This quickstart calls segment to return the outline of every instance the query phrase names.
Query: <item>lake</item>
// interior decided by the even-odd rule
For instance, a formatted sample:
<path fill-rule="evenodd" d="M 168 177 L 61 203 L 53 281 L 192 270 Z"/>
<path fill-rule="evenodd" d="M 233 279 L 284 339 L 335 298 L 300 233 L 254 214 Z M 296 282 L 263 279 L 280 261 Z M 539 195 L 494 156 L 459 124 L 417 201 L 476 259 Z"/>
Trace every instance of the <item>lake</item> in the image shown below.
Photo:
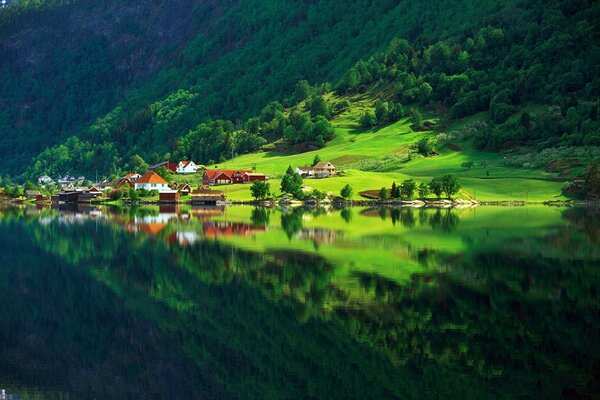
<path fill-rule="evenodd" d="M 165 206 L 122 209 L 79 207 L 60 209 L 38 207 L 0 209 L 0 388 L 8 399 L 219 399 L 558 398 L 592 398 L 600 396 L 600 209 L 533 206 L 459 209 L 361 208 L 271 209 L 236 206 L 225 208 L 199 208 Z"/>

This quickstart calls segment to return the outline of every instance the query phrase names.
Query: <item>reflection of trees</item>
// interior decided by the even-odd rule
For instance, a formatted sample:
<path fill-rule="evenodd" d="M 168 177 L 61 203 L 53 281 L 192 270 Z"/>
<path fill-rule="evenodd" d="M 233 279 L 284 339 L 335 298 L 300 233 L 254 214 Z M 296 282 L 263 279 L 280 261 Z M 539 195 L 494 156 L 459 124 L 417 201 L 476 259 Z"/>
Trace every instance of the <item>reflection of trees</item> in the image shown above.
<path fill-rule="evenodd" d="M 332 267 L 320 258 L 303 254 L 279 253 L 264 255 L 244 251 L 209 240 L 187 247 L 169 247 L 142 235 L 131 236 L 111 225 L 87 223 L 68 227 L 30 225 L 25 232 L 0 226 L 0 234 L 12 233 L 20 248 L 11 241 L 0 244 L 0 257 L 8 255 L 15 267 L 0 269 L 0 284 L 18 280 L 11 290 L 11 307 L 3 309 L 2 342 L 21 351 L 2 358 L 12 360 L 11 376 L 21 372 L 23 385 L 31 384 L 32 368 L 39 368 L 41 374 L 36 380 L 76 393 L 76 398 L 146 396 L 176 398 L 303 398 L 307 396 L 329 398 L 386 398 L 435 392 L 411 377 L 407 371 L 397 370 L 368 347 L 357 344 L 339 325 L 318 320 L 299 325 L 298 317 L 304 319 L 321 311 L 328 296 Z M 1 246 L 21 249 L 16 256 Z M 23 297 L 21 291 L 25 289 L 34 296 Z M 443 384 L 454 388 L 453 380 Z M 267 298 L 284 300 L 278 304 Z M 8 340 L 5 333 L 14 332 Z"/>
<path fill-rule="evenodd" d="M 253 225 L 258 226 L 269 226 L 270 216 L 271 210 L 265 207 L 255 207 L 251 213 L 251 220 Z"/>
<path fill-rule="evenodd" d="M 135 310 L 184 340 L 195 360 L 208 360 L 216 365 L 217 375 L 227 374 L 241 386 L 243 373 L 253 377 L 253 390 L 267 390 L 279 380 L 287 382 L 285 373 L 274 369 L 296 368 L 299 380 L 321 379 L 322 388 L 332 381 L 310 375 L 311 365 L 332 362 L 325 369 L 331 378 L 355 379 L 364 383 L 365 364 L 349 355 L 328 354 L 323 341 L 352 352 L 357 345 L 335 329 L 311 343 L 313 336 L 322 333 L 314 319 L 299 327 L 286 317 L 285 305 L 289 305 L 301 321 L 313 316 L 327 317 L 344 326 L 357 341 L 376 349 L 398 364 L 424 371 L 442 364 L 444 373 L 457 370 L 466 371 L 460 380 L 491 379 L 505 397 L 553 397 L 562 392 L 588 394 L 596 392 L 592 376 L 600 349 L 598 344 L 597 305 L 599 301 L 597 259 L 582 260 L 569 256 L 573 246 L 594 230 L 582 215 L 569 216 L 573 228 L 565 241 L 561 234 L 512 241 L 506 250 L 486 250 L 471 246 L 463 255 L 449 255 L 424 249 L 417 253 L 418 260 L 426 265 L 443 266 L 446 272 L 415 275 L 407 284 L 400 284 L 375 274 L 355 274 L 356 285 L 331 281 L 332 268 L 320 257 L 288 252 L 258 254 L 210 241 L 185 248 L 166 249 L 137 236 L 134 240 L 103 227 L 92 237 L 75 226 L 72 231 L 59 227 L 39 228 L 34 237 L 51 252 L 58 253 L 81 269 L 88 268 L 117 293 L 122 293 Z M 435 210 L 427 221 L 441 229 L 449 210 Z M 349 372 L 342 359 L 360 364 L 360 374 Z M 284 306 L 266 302 L 247 286 L 258 288 L 259 292 Z M 555 253 L 539 256 L 541 246 L 554 247 Z M 355 397 L 348 386 L 342 386 L 339 396 Z M 302 390 L 293 385 L 289 393 L 302 397 Z M 285 349 L 286 354 L 273 354 L 277 348 Z M 447 385 L 443 374 L 437 384 Z M 308 364 L 302 363 L 305 358 L 316 360 Z M 198 347 L 199 338 L 207 342 Z"/>
<path fill-rule="evenodd" d="M 286 234 L 289 240 L 296 235 L 302 228 L 302 218 L 304 211 L 302 208 L 295 208 L 290 211 L 282 213 L 281 216 L 281 226 L 283 230 Z"/>
<path fill-rule="evenodd" d="M 394 226 L 400 221 L 401 225 L 407 228 L 413 228 L 416 224 L 416 220 L 414 216 L 414 212 L 413 208 L 407 207 L 400 208 L 394 208 L 390 209 L 391 219 Z"/>
<path fill-rule="evenodd" d="M 347 223 L 350 223 L 352 219 L 353 214 L 351 208 L 350 208 L 346 207 L 348 208 L 343 208 L 340 213 L 341 218 Z"/>
<path fill-rule="evenodd" d="M 429 217 L 429 223 L 434 230 L 438 229 L 446 233 L 450 233 L 455 231 L 460 221 L 458 216 L 452 209 L 448 208 L 449 209 L 437 209 L 435 213 Z"/>

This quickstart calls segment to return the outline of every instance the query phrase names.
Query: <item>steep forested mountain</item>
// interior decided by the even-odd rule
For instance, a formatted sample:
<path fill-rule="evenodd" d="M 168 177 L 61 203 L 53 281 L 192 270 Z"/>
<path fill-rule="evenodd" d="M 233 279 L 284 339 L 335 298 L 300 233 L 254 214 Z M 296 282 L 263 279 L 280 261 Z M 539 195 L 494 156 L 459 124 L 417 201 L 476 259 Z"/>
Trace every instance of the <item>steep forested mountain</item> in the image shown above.
<path fill-rule="evenodd" d="M 187 147 L 206 145 L 206 137 L 214 137 L 215 149 L 198 162 L 217 161 L 234 153 L 255 148 L 265 142 L 282 137 L 287 126 L 302 130 L 304 116 L 291 114 L 288 108 L 316 95 L 336 90 L 338 94 L 365 92 L 379 84 L 381 99 L 403 104 L 405 110 L 418 105 L 446 110 L 449 118 L 458 118 L 489 110 L 494 127 L 478 139 L 480 147 L 498 150 L 509 144 L 524 144 L 545 126 L 553 127 L 552 138 L 574 133 L 580 137 L 567 145 L 593 145 L 596 139 L 582 139 L 587 132 L 597 130 L 596 121 L 600 57 L 598 43 L 600 8 L 592 1 L 448 1 L 290 1 L 151 1 L 29 0 L 0 9 L 0 155 L 0 173 L 50 173 L 102 171 L 117 172 L 133 154 L 140 154 L 148 161 L 156 161 L 170 154 L 183 156 L 182 136 Z M 567 123 L 545 120 L 536 124 L 525 118 L 517 135 L 514 127 L 503 126 L 508 117 L 531 103 L 558 107 Z M 331 133 L 322 120 L 319 132 L 299 137 L 321 145 Z M 241 124 L 275 99 L 283 103 L 264 110 L 258 122 Z M 311 131 L 317 123 L 318 112 L 312 114 Z M 31 164 L 31 157 L 52 146 Z M 231 122 L 208 122 L 214 119 L 225 119 Z M 305 79 L 313 85 L 298 84 Z"/>

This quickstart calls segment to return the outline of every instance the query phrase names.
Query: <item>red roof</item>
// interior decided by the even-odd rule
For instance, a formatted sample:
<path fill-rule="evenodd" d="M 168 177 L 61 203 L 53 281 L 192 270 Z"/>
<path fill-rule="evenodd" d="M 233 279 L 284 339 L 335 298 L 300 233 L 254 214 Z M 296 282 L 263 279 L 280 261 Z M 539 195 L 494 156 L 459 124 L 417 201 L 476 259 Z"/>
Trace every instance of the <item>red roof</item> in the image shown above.
<path fill-rule="evenodd" d="M 136 182 L 137 183 L 146 183 L 163 184 L 167 184 L 169 183 L 165 180 L 159 175 L 153 172 L 148 172 L 139 178 Z"/>
<path fill-rule="evenodd" d="M 221 174 L 225 174 L 228 178 L 232 178 L 233 174 L 237 172 L 241 174 L 246 173 L 252 173 L 252 170 L 205 170 L 205 175 L 207 179 L 213 179 L 216 177 Z"/>
<path fill-rule="evenodd" d="M 169 170 L 173 171 L 171 172 L 176 172 L 177 166 L 179 164 L 172 162 L 161 162 L 148 168 L 149 171 L 153 171 L 158 168 L 162 166 L 163 166 Z"/>

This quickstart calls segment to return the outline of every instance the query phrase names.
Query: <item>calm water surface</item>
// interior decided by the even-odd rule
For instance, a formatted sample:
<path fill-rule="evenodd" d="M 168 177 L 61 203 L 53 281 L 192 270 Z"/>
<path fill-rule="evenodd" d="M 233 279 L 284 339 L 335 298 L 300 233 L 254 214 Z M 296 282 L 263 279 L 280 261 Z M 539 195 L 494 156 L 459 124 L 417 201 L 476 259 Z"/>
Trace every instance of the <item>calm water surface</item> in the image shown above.
<path fill-rule="evenodd" d="M 314 209 L 273 210 L 238 206 L 209 209 L 158 207 L 130 209 L 74 209 L 14 208 L 0 210 L 0 388 L 8 399 L 256 399 L 519 398 L 597 398 L 600 394 L 600 210 L 591 208 L 489 207 L 462 210 L 410 209 Z"/>

